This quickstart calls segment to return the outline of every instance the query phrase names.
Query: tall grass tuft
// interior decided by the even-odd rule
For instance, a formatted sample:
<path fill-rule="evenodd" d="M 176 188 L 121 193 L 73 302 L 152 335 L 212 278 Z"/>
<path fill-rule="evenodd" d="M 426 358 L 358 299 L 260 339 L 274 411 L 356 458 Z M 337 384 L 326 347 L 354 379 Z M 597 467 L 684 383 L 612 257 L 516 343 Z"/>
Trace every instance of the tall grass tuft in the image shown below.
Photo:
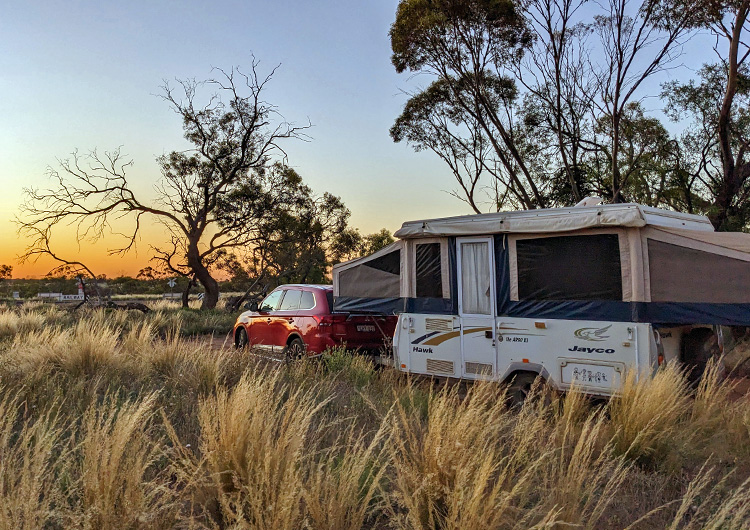
<path fill-rule="evenodd" d="M 320 458 L 307 460 L 308 470 L 305 477 L 303 495 L 307 523 L 311 529 L 354 530 L 377 524 L 385 506 L 385 500 L 381 492 L 389 464 L 387 432 L 387 423 L 383 423 L 369 442 L 366 436 L 351 427 L 345 430 L 336 443 L 327 448 L 322 449 Z"/>
<path fill-rule="evenodd" d="M 292 389 L 280 382 L 279 372 L 257 370 L 247 372 L 233 389 L 220 388 L 215 395 L 205 398 L 201 403 L 199 412 L 201 461 L 197 464 L 205 474 L 205 479 L 196 490 L 198 502 L 215 511 L 213 515 L 219 525 L 230 527 L 262 529 L 300 528 L 303 520 L 302 499 L 304 494 L 302 462 L 312 454 L 305 445 L 309 439 L 314 440 L 320 427 L 315 424 L 316 416 L 326 402 L 315 390 Z"/>
<path fill-rule="evenodd" d="M 79 519 L 76 523 L 85 528 L 153 528 L 168 527 L 170 520 L 174 521 L 175 492 L 169 489 L 156 471 L 154 466 L 161 450 L 151 436 L 150 427 L 156 395 L 151 394 L 136 402 L 119 403 L 114 397 L 107 397 L 103 404 L 93 406 L 84 414 L 80 444 L 80 459 L 77 474 L 81 479 L 78 487 Z"/>
<path fill-rule="evenodd" d="M 48 527 L 62 522 L 65 499 L 55 480 L 55 468 L 68 466 L 69 450 L 62 442 L 62 429 L 57 415 L 51 409 L 36 419 L 20 420 L 19 415 L 20 403 L 16 397 L 7 394 L 0 402 L 0 530 L 30 530 Z M 8 389 L 0 389 L 4 395 Z"/>
<path fill-rule="evenodd" d="M 624 379 L 619 395 L 610 401 L 608 408 L 613 434 L 613 447 L 616 453 L 640 464 L 649 465 L 665 461 L 676 448 L 689 442 L 692 433 L 679 428 L 691 409 L 691 396 L 687 380 L 682 370 L 673 362 L 659 369 L 652 378 L 644 375 L 639 378 L 635 370 L 630 370 Z"/>

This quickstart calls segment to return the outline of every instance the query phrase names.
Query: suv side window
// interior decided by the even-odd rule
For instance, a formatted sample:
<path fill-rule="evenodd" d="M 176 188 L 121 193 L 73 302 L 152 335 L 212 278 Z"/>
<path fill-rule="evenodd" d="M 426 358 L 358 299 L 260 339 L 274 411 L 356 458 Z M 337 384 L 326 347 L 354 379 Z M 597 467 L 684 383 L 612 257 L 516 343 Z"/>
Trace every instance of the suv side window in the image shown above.
<path fill-rule="evenodd" d="M 280 311 L 290 311 L 298 309 L 301 295 L 301 291 L 297 290 L 286 290 L 285 295 L 279 308 Z"/>
<path fill-rule="evenodd" d="M 299 307 L 301 310 L 305 310 L 312 309 L 315 305 L 315 299 L 313 293 L 310 291 L 302 291 L 301 299 L 300 302 Z"/>
<path fill-rule="evenodd" d="M 261 303 L 259 307 L 259 312 L 267 312 L 274 311 L 278 305 L 284 292 L 283 290 L 279 290 L 273 292 L 264 299 Z"/>

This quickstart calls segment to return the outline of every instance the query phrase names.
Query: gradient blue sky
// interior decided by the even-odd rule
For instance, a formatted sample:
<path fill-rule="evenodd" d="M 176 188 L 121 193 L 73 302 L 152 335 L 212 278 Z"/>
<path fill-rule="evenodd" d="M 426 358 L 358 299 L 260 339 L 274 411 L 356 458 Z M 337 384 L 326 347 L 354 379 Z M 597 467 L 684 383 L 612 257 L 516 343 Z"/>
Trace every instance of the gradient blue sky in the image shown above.
<path fill-rule="evenodd" d="M 406 144 L 393 144 L 387 132 L 407 98 L 401 91 L 430 81 L 396 74 L 390 63 L 389 29 L 394 17 L 398 0 L 248 1 L 152 1 L 110 2 L 48 0 L 5 4 L 0 12 L 0 185 L 0 262 L 16 265 L 16 276 L 44 274 L 50 262 L 20 268 L 13 257 L 24 248 L 10 219 L 16 214 L 24 186 L 44 186 L 46 168 L 75 150 L 112 149 L 118 146 L 135 161 L 129 177 L 136 188 L 148 194 L 159 175 L 154 159 L 165 152 L 184 147 L 179 119 L 156 94 L 163 79 L 211 76 L 211 67 L 250 66 L 252 53 L 261 61 L 261 73 L 280 65 L 266 96 L 290 122 L 313 124 L 309 142 L 291 141 L 285 145 L 291 163 L 316 192 L 329 191 L 341 196 L 352 212 L 351 223 L 366 233 L 385 227 L 394 231 L 405 220 L 469 213 L 468 206 L 446 193 L 454 187 L 452 175 L 433 154 L 413 152 Z M 106 241 L 95 248 L 83 245 L 80 251 L 106 274 L 134 273 L 146 264 L 148 233 L 136 258 L 105 258 Z"/>

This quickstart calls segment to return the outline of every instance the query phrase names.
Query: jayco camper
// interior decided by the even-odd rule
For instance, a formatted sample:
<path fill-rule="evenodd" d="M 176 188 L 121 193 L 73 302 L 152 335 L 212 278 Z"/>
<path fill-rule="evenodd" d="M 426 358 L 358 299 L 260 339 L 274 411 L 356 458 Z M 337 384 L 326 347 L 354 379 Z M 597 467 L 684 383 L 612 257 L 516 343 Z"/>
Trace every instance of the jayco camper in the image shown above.
<path fill-rule="evenodd" d="M 394 365 L 402 371 L 440 376 L 513 382 L 512 391 L 524 393 L 539 374 L 560 391 L 575 385 L 593 394 L 608 395 L 617 390 L 627 370 L 634 369 L 640 374 L 651 372 L 661 363 L 678 358 L 699 375 L 709 358 L 721 348 L 720 325 L 750 325 L 750 233 L 716 233 L 707 218 L 633 204 L 600 205 L 485 214 L 407 222 L 395 234 L 398 241 L 370 256 L 337 265 L 333 271 L 335 310 L 399 314 L 393 345 Z"/>

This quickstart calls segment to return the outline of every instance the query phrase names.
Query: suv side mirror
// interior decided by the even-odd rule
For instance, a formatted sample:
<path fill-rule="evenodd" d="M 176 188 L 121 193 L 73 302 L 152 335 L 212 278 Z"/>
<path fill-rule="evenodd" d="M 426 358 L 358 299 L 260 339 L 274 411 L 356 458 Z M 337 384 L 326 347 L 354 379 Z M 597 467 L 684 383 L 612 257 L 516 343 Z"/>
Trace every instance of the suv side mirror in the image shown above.
<path fill-rule="evenodd" d="M 257 312 L 259 308 L 258 303 L 257 301 L 253 301 L 246 303 L 244 306 L 245 309 L 252 311 Z"/>

